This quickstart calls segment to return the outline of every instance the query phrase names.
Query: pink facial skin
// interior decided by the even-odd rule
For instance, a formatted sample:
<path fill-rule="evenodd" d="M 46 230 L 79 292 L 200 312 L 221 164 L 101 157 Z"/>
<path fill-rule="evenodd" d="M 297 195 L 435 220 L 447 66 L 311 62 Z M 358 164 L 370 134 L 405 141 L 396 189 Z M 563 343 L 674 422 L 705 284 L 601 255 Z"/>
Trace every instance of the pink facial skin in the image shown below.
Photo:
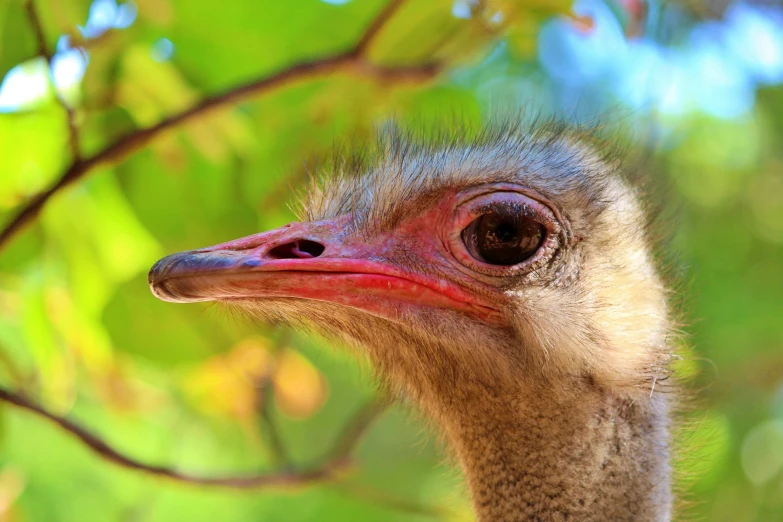
<path fill-rule="evenodd" d="M 160 299 L 173 302 L 276 298 L 300 298 L 331 302 L 359 309 L 394 321 L 404 312 L 425 308 L 446 309 L 469 315 L 488 323 L 503 326 L 506 322 L 499 305 L 504 299 L 502 291 L 487 277 L 497 271 L 497 267 L 473 267 L 477 263 L 466 258 L 467 253 L 459 242 L 459 233 L 481 205 L 499 196 L 470 190 L 463 193 L 447 195 L 431 208 L 387 231 L 367 236 L 349 233 L 351 218 L 347 216 L 307 223 L 293 223 L 278 229 L 202 249 L 174 254 L 159 261 L 150 271 L 149 282 L 153 292 Z M 548 207 L 520 192 L 501 192 L 529 207 L 553 233 L 557 222 Z"/>

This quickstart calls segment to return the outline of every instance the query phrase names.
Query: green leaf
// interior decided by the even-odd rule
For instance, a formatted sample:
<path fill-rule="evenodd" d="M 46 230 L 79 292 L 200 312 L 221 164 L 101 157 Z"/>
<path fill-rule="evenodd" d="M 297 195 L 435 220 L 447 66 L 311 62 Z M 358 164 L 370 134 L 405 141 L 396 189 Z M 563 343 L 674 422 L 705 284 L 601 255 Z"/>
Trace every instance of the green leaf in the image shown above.
<path fill-rule="evenodd" d="M 11 68 L 37 55 L 37 44 L 25 9 L 23 0 L 1 0 L 0 5 L 0 78 L 4 77 Z"/>

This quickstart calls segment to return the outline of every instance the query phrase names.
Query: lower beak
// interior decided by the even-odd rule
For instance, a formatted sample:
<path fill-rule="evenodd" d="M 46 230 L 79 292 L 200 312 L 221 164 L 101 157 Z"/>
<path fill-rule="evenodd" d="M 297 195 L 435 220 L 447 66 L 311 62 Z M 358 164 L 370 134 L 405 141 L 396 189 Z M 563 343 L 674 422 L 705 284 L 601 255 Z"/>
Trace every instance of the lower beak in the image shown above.
<path fill-rule="evenodd" d="M 454 310 L 497 322 L 499 315 L 492 309 L 477 302 L 474 296 L 450 282 L 402 272 L 382 259 L 369 243 L 352 245 L 341 242 L 342 230 L 340 224 L 327 221 L 315 223 L 296 223 L 276 230 L 203 249 L 173 254 L 158 261 L 151 269 L 148 279 L 153 294 L 166 302 L 191 302 L 221 300 L 260 300 L 272 298 L 295 298 L 329 302 L 362 310 L 378 316 L 395 318 L 408 309 L 425 307 Z"/>

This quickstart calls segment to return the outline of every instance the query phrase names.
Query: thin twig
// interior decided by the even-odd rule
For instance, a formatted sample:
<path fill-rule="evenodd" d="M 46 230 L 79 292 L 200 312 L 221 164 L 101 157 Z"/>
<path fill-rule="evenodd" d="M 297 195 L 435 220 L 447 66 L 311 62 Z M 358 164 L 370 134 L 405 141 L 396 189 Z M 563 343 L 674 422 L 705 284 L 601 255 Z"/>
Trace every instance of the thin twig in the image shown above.
<path fill-rule="evenodd" d="M 377 37 L 403 4 L 405 0 L 390 0 L 378 14 L 366 29 L 356 44 L 351 52 L 355 57 L 367 57 L 371 47 Z"/>
<path fill-rule="evenodd" d="M 79 133 L 75 120 L 75 114 L 73 108 L 69 105 L 58 91 L 54 80 L 52 67 L 53 63 L 53 54 L 49 52 L 42 24 L 33 0 L 26 0 L 25 5 L 29 21 L 32 27 L 38 47 L 37 54 L 45 58 L 48 70 L 47 77 L 50 85 L 60 106 L 65 110 L 68 129 L 69 145 L 73 160 L 76 161 L 80 158 Z"/>
<path fill-rule="evenodd" d="M 13 236 L 35 219 L 49 199 L 63 188 L 81 179 L 100 165 L 116 163 L 125 159 L 164 132 L 181 126 L 189 121 L 215 110 L 226 108 L 299 80 L 341 72 L 357 74 L 383 82 L 421 82 L 432 78 L 438 74 L 441 66 L 432 63 L 406 66 L 383 66 L 370 63 L 366 56 L 375 39 L 391 16 L 401 4 L 403 0 L 391 0 L 367 29 L 354 47 L 337 55 L 293 64 L 270 75 L 266 75 L 217 95 L 206 98 L 193 106 L 150 127 L 137 130 L 118 139 L 90 157 L 82 159 L 76 158 L 55 183 L 49 188 L 35 196 L 24 205 L 0 232 L 0 249 L 6 246 Z"/>
<path fill-rule="evenodd" d="M 348 422 L 337 442 L 317 467 L 305 470 L 285 470 L 253 475 L 217 477 L 196 476 L 167 467 L 146 464 L 125 455 L 113 448 L 106 442 L 73 421 L 50 412 L 41 406 L 17 393 L 0 387 L 0 400 L 10 403 L 39 415 L 54 423 L 77 438 L 101 458 L 119 466 L 139 471 L 149 475 L 167 478 L 175 481 L 193 484 L 241 489 L 257 488 L 273 486 L 300 486 L 333 480 L 350 467 L 351 461 L 350 454 L 371 421 L 384 410 L 376 406 L 362 408 L 352 420 Z M 368 417 L 368 412 L 372 412 L 372 417 Z"/>
<path fill-rule="evenodd" d="M 363 485 L 352 483 L 341 483 L 332 489 L 351 497 L 366 502 L 375 506 L 382 505 L 393 510 L 421 516 L 426 516 L 438 520 L 452 520 L 456 517 L 454 510 L 444 506 L 439 506 L 429 505 L 413 500 L 398 497 L 392 494 Z"/>
<path fill-rule="evenodd" d="M 286 468 L 292 465 L 275 417 L 272 407 L 274 396 L 273 376 L 274 371 L 268 371 L 258 382 L 259 416 L 268 440 L 272 466 Z M 290 331 L 283 329 L 272 348 L 271 355 L 276 358 L 279 353 L 290 341 Z"/>
<path fill-rule="evenodd" d="M 37 46 L 37 54 L 45 58 L 49 62 L 52 56 L 47 47 L 43 28 L 34 3 L 33 0 L 25 0 L 25 7 L 29 21 L 33 30 Z"/>
<path fill-rule="evenodd" d="M 359 409 L 342 429 L 329 454 L 325 462 L 329 462 L 342 455 L 348 455 L 358 443 L 362 436 L 373 421 L 383 413 L 388 406 L 388 402 L 375 399 L 369 402 Z"/>
<path fill-rule="evenodd" d="M 265 379 L 259 391 L 261 400 L 261 404 L 259 413 L 260 419 L 264 426 L 264 431 L 267 437 L 271 458 L 272 466 L 279 467 L 288 468 L 292 465 L 278 427 L 277 420 L 273 414 L 271 407 L 271 403 L 274 397 L 274 393 L 270 377 L 270 379 Z"/>
<path fill-rule="evenodd" d="M 11 357 L 4 351 L 2 345 L 0 345 L 0 366 L 5 368 L 9 376 L 13 381 L 16 387 L 25 390 L 30 383 L 30 380 L 15 363 Z"/>

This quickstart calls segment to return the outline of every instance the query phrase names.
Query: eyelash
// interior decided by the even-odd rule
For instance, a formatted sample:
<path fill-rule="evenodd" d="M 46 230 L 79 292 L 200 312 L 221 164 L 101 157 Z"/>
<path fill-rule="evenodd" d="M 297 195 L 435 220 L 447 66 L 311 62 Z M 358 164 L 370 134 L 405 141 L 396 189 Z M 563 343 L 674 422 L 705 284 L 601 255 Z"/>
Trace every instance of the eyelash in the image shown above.
<path fill-rule="evenodd" d="M 492 213 L 510 217 L 515 220 L 515 225 L 522 222 L 522 218 L 526 218 L 534 220 L 538 222 L 543 222 L 542 217 L 527 205 L 518 202 L 500 201 L 493 201 L 474 209 L 470 213 L 474 220 L 485 214 Z"/>

